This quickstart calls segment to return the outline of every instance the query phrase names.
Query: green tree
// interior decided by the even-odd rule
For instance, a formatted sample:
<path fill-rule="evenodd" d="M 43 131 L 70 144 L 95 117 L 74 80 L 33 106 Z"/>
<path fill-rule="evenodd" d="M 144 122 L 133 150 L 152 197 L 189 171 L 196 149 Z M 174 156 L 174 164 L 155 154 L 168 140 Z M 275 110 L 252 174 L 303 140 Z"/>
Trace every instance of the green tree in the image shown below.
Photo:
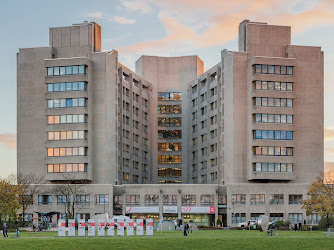
<path fill-rule="evenodd" d="M 17 217 L 18 210 L 20 209 L 20 200 L 19 198 L 22 193 L 22 187 L 19 185 L 13 184 L 10 179 L 1 179 L 0 182 L 0 217 L 1 221 L 6 221 L 10 219 L 11 218 L 16 219 Z"/>
<path fill-rule="evenodd" d="M 326 218 L 328 223 L 330 222 L 330 218 L 334 215 L 334 171 L 330 171 L 317 178 L 317 180 L 312 183 L 307 194 L 309 199 L 304 200 L 302 208 L 306 210 L 307 215 L 314 213 L 316 213 Z"/>

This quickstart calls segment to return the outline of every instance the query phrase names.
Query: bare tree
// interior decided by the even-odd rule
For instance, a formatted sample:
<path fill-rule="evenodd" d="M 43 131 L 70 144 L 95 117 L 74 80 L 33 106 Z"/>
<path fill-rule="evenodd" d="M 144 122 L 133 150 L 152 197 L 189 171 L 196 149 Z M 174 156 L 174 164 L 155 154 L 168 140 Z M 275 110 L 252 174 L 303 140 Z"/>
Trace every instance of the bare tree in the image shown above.
<path fill-rule="evenodd" d="M 24 174 L 20 172 L 16 175 L 17 184 L 21 189 L 21 194 L 19 197 L 20 205 L 21 205 L 23 221 L 25 216 L 25 211 L 30 208 L 33 204 L 33 198 L 41 192 L 44 188 L 45 181 L 43 177 L 38 177 L 31 173 L 29 174 Z"/>
<path fill-rule="evenodd" d="M 81 195 L 85 195 L 87 194 L 84 188 L 85 185 L 89 183 L 88 181 L 83 180 L 77 181 L 71 174 L 71 177 L 65 175 L 63 176 L 64 181 L 58 184 L 53 184 L 50 191 L 52 195 L 54 195 L 58 200 L 58 196 L 61 195 L 64 200 L 61 200 L 65 208 L 65 212 L 67 215 L 69 219 L 74 219 L 75 217 L 76 212 L 80 210 L 83 206 L 87 204 L 88 203 L 83 203 L 78 200 L 78 196 Z"/>

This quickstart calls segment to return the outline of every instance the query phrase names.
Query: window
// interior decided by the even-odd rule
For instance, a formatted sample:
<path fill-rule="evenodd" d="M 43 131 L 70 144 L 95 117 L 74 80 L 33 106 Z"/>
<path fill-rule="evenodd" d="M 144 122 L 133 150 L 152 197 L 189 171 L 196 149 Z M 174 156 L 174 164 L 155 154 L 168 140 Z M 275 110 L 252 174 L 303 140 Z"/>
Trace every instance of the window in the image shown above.
<path fill-rule="evenodd" d="M 260 81 L 254 81 L 253 84 L 253 89 L 256 90 L 267 90 L 284 91 L 293 91 L 293 83 L 291 82 L 284 82 Z"/>
<path fill-rule="evenodd" d="M 52 195 L 38 195 L 38 205 L 52 205 Z"/>
<path fill-rule="evenodd" d="M 98 194 L 100 195 L 96 195 L 96 204 L 98 205 L 105 204 L 109 204 L 109 202 L 108 195 L 106 194 Z"/>
<path fill-rule="evenodd" d="M 126 205 L 139 205 L 140 203 L 140 195 L 126 195 Z"/>
<path fill-rule="evenodd" d="M 273 140 L 293 140 L 293 131 L 288 131 L 270 130 L 254 130 L 253 135 L 254 135 L 254 139 L 258 139 Z"/>
<path fill-rule="evenodd" d="M 289 204 L 302 204 L 303 196 L 301 195 L 289 195 Z"/>
<path fill-rule="evenodd" d="M 259 97 L 255 97 L 253 100 L 254 107 L 255 106 L 260 106 L 277 107 L 293 107 L 292 103 L 293 101 L 293 99 L 281 98 L 275 98 Z"/>
<path fill-rule="evenodd" d="M 158 95 L 158 101 L 181 101 L 182 99 L 182 93 L 179 92 L 175 93 L 163 92 L 159 92 Z"/>
<path fill-rule="evenodd" d="M 232 223 L 237 224 L 245 221 L 246 219 L 246 214 L 244 213 L 235 213 L 233 214 L 232 212 Z"/>
<path fill-rule="evenodd" d="M 284 147 L 260 146 L 258 146 L 253 148 L 254 155 L 258 155 L 275 156 L 292 156 L 293 154 L 293 148 L 289 147 Z M 258 171 L 257 169 L 256 171 Z M 283 167 L 284 169 L 284 166 Z"/>
<path fill-rule="evenodd" d="M 265 214 L 263 213 L 251 213 L 251 217 L 250 220 L 256 220 L 257 221 L 260 216 Z"/>
<path fill-rule="evenodd" d="M 177 195 L 163 195 L 163 205 L 177 205 Z"/>
<path fill-rule="evenodd" d="M 86 156 L 87 154 L 86 155 L 87 148 L 83 147 L 69 147 L 67 148 L 47 148 L 47 151 L 48 157 L 57 157 L 62 156 L 60 157 L 69 156 Z"/>
<path fill-rule="evenodd" d="M 123 196 L 121 195 L 116 195 L 115 194 L 114 199 L 113 205 L 114 209 L 122 209 L 123 207 Z"/>
<path fill-rule="evenodd" d="M 182 109 L 181 106 L 183 105 L 158 105 L 158 113 L 164 114 L 164 113 L 168 114 L 169 113 L 182 113 Z"/>
<path fill-rule="evenodd" d="M 257 172 L 293 172 L 293 164 L 291 163 L 254 163 L 253 165 L 254 169 L 253 170 Z"/>
<path fill-rule="evenodd" d="M 201 169 L 206 169 L 207 167 L 207 161 L 204 161 L 200 163 Z"/>
<path fill-rule="evenodd" d="M 77 212 L 76 217 L 77 220 L 82 219 L 86 221 L 86 224 L 90 218 L 90 213 L 78 213 Z"/>
<path fill-rule="evenodd" d="M 254 114 L 254 120 L 255 122 L 268 123 L 283 123 L 292 124 L 293 122 L 292 123 L 293 116 L 291 115 L 270 114 L 269 114 Z"/>
<path fill-rule="evenodd" d="M 32 222 L 33 218 L 33 214 L 24 214 L 24 216 L 23 220 L 27 222 Z"/>
<path fill-rule="evenodd" d="M 129 181 L 129 173 L 123 172 L 123 180 Z"/>
<path fill-rule="evenodd" d="M 271 74 L 291 75 L 293 75 L 293 66 L 288 66 L 270 65 L 266 65 L 254 64 L 253 67 L 254 73 Z"/>
<path fill-rule="evenodd" d="M 226 208 L 227 206 L 227 196 L 225 195 L 218 195 L 218 208 Z"/>
<path fill-rule="evenodd" d="M 47 172 L 50 173 L 59 173 L 78 172 L 87 172 L 87 164 L 83 163 L 69 163 L 65 164 L 48 164 L 47 167 Z"/>
<path fill-rule="evenodd" d="M 211 166 L 216 166 L 217 164 L 217 158 L 214 158 L 210 159 L 210 166 L 213 167 Z"/>
<path fill-rule="evenodd" d="M 289 213 L 288 219 L 292 225 L 293 224 L 298 223 L 303 221 L 303 214 L 301 213 Z"/>
<path fill-rule="evenodd" d="M 158 168 L 158 176 L 182 176 L 182 169 L 180 168 Z"/>
<path fill-rule="evenodd" d="M 57 195 L 57 205 L 65 205 L 70 203 L 71 201 L 69 196 L 63 195 Z"/>
<path fill-rule="evenodd" d="M 192 95 L 193 94 L 197 92 L 197 85 L 195 85 L 191 87 L 192 91 Z"/>
<path fill-rule="evenodd" d="M 182 143 L 158 143 L 158 151 L 182 151 Z"/>
<path fill-rule="evenodd" d="M 250 199 L 250 204 L 253 205 L 264 205 L 265 203 L 265 195 L 263 194 L 251 194 Z"/>
<path fill-rule="evenodd" d="M 76 204 L 79 205 L 89 205 L 90 203 L 90 195 L 88 194 L 85 194 L 81 195 L 76 195 Z"/>
<path fill-rule="evenodd" d="M 48 102 L 48 108 L 61 108 L 78 107 L 85 107 L 86 105 L 86 98 L 72 98 L 68 99 L 63 99 L 47 100 Z"/>
<path fill-rule="evenodd" d="M 182 195 L 182 205 L 196 205 L 196 195 Z"/>
<path fill-rule="evenodd" d="M 321 216 L 318 214 L 313 213 L 313 214 L 308 215 L 307 218 L 307 223 L 310 224 L 314 224 L 312 225 L 316 224 L 320 224 L 319 223 L 321 219 Z"/>
<path fill-rule="evenodd" d="M 283 220 L 284 218 L 284 214 L 282 213 L 270 213 L 270 221 L 272 221 Z"/>
<path fill-rule="evenodd" d="M 213 131 L 210 131 L 210 134 L 211 138 L 217 137 L 216 136 L 215 130 L 211 130 Z"/>
<path fill-rule="evenodd" d="M 181 117 L 171 118 L 158 117 L 158 126 L 181 126 L 182 124 L 182 119 Z"/>
<path fill-rule="evenodd" d="M 48 124 L 58 124 L 62 123 L 63 124 L 80 123 L 86 123 L 87 116 L 82 114 L 83 115 L 79 115 L 73 114 L 74 115 L 68 114 L 70 115 L 62 115 L 48 116 Z"/>
<path fill-rule="evenodd" d="M 158 155 L 158 163 L 161 164 L 177 164 L 182 163 L 182 155 Z"/>
<path fill-rule="evenodd" d="M 200 204 L 206 206 L 213 206 L 214 204 L 214 195 L 201 195 L 200 198 Z"/>
<path fill-rule="evenodd" d="M 210 118 L 210 123 L 211 125 L 216 123 L 217 117 L 218 116 L 213 116 L 211 117 Z"/>
<path fill-rule="evenodd" d="M 159 205 L 159 195 L 145 195 L 145 205 Z"/>
<path fill-rule="evenodd" d="M 47 84 L 48 88 L 47 87 L 48 92 L 55 92 L 72 91 L 83 91 L 87 89 L 87 83 L 85 82 L 68 82 L 64 83 L 49 83 Z"/>
<path fill-rule="evenodd" d="M 57 67 L 48 67 L 47 70 L 47 76 L 51 76 L 66 75 L 84 74 L 86 74 L 87 65 L 79 65 L 79 66 L 75 66 Z"/>
<path fill-rule="evenodd" d="M 270 194 L 270 205 L 283 205 L 284 203 L 284 195 L 282 194 Z"/>
<path fill-rule="evenodd" d="M 52 132 L 48 132 L 48 140 L 78 140 L 86 139 L 87 135 L 87 131 L 54 131 Z"/>
<path fill-rule="evenodd" d="M 245 204 L 246 200 L 246 194 L 232 194 L 231 197 L 232 204 Z"/>
<path fill-rule="evenodd" d="M 176 138 L 176 139 L 178 138 L 182 138 L 182 134 L 181 130 L 158 130 L 158 139 L 165 139 Z"/>

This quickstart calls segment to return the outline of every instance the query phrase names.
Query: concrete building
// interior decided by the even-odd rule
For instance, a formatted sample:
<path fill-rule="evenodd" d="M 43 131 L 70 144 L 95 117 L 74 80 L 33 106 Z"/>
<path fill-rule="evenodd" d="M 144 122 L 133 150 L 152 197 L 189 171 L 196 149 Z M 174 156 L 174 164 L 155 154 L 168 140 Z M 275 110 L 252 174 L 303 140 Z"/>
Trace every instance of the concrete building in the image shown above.
<path fill-rule="evenodd" d="M 172 57 L 141 56 L 136 63 L 136 74 L 119 63 L 117 51 L 101 52 L 101 27 L 95 23 L 84 23 L 70 26 L 50 29 L 50 43 L 48 47 L 21 49 L 18 54 L 18 172 L 31 173 L 44 177 L 50 188 L 56 183 L 85 183 L 73 199 L 78 202 L 77 218 L 88 218 L 98 213 L 123 214 L 137 217 L 156 218 L 161 215 L 166 218 L 192 220 L 197 224 L 212 225 L 219 219 L 226 225 L 233 226 L 242 221 L 257 218 L 262 214 L 269 216 L 271 220 L 288 219 L 292 222 L 305 221 L 310 224 L 317 223 L 320 217 L 315 214 L 307 217 L 300 204 L 305 197 L 310 184 L 323 170 L 323 53 L 320 47 L 301 46 L 291 45 L 291 28 L 287 26 L 278 26 L 244 20 L 239 26 L 239 52 L 222 50 L 220 62 L 204 73 L 203 61 L 196 56 Z M 29 211 L 64 211 L 64 198 L 45 189 L 43 193 L 34 198 L 34 204 Z"/>

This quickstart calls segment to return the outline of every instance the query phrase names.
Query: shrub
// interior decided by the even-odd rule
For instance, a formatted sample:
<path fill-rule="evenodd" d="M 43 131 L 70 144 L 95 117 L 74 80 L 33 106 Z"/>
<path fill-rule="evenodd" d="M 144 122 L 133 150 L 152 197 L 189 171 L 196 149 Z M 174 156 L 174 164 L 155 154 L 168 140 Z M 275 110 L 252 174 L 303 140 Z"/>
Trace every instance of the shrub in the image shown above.
<path fill-rule="evenodd" d="M 282 227 L 289 227 L 290 223 L 290 221 L 288 220 L 277 220 L 275 225 L 277 228 Z"/>
<path fill-rule="evenodd" d="M 319 229 L 324 230 L 328 229 L 326 228 L 334 227 L 334 218 L 332 217 L 326 218 L 328 217 L 322 217 L 319 223 Z"/>

